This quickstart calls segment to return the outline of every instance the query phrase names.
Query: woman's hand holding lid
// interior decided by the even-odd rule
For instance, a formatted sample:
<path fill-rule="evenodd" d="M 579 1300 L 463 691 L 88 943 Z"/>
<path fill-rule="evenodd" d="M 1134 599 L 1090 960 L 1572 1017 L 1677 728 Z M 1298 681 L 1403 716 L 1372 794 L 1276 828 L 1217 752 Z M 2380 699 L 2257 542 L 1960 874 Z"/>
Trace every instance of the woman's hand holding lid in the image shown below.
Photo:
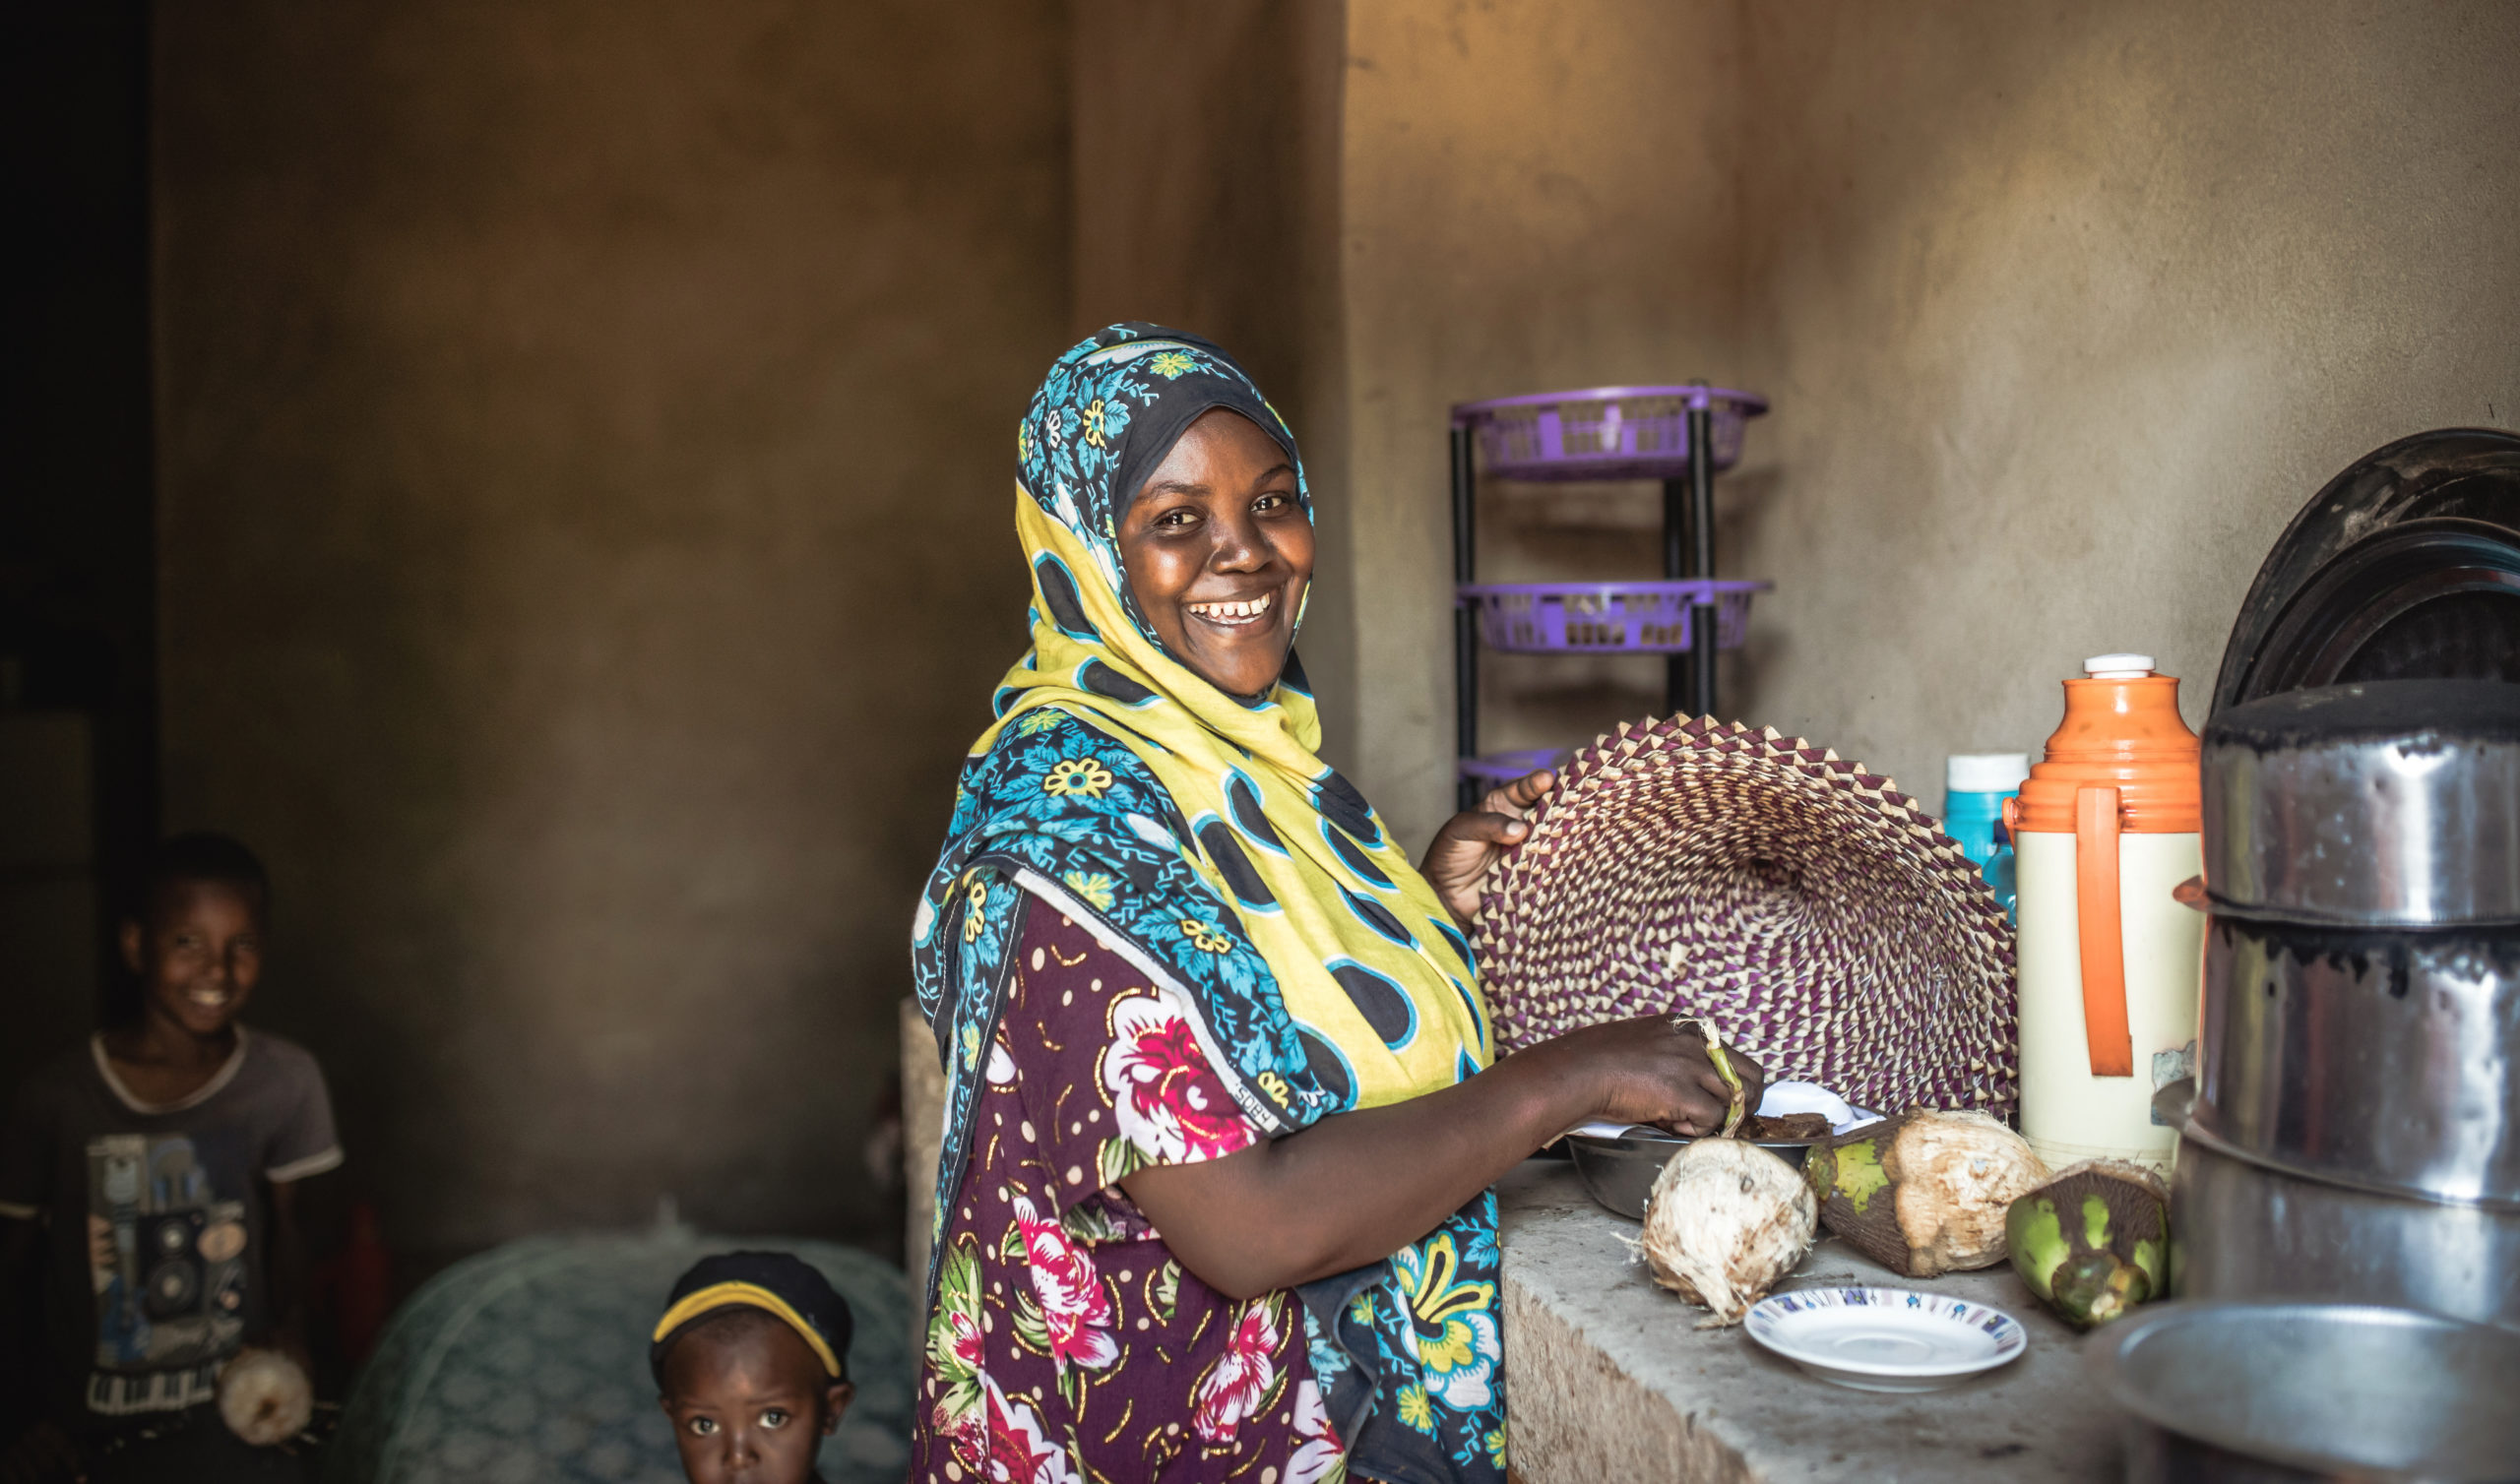
<path fill-rule="evenodd" d="M 1476 810 L 1461 812 L 1441 827 L 1419 863 L 1421 872 L 1458 924 L 1468 929 L 1477 916 L 1486 876 L 1503 852 L 1529 837 L 1528 814 L 1555 783 L 1554 773 L 1543 769 L 1489 792 Z"/>

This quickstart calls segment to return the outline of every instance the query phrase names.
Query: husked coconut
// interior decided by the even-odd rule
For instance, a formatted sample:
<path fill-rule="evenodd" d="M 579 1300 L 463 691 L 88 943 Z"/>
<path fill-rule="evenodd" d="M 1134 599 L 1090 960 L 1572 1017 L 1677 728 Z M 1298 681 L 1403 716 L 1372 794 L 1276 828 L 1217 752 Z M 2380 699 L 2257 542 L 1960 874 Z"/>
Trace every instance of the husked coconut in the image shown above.
<path fill-rule="evenodd" d="M 1711 1312 L 1700 1329 L 1733 1325 L 1804 1257 L 1816 1235 L 1817 1206 L 1812 1192 L 1786 1161 L 1758 1145 L 1732 1139 L 1703 1137 L 1672 1155 L 1653 1186 L 1644 1218 L 1642 1248 L 1658 1283 Z"/>
<path fill-rule="evenodd" d="M 266 1447 L 282 1443 L 303 1430 L 311 1419 L 313 1397 L 306 1373 L 288 1356 L 269 1348 L 247 1347 L 239 1350 L 219 1375 L 217 1398 L 220 1414 L 232 1433 L 249 1444 Z"/>
<path fill-rule="evenodd" d="M 2032 1291 L 2076 1329 L 2089 1329 L 2123 1316 L 2135 1306 L 2167 1293 L 2168 1190 L 2158 1174 L 2144 1166 L 2110 1159 L 2079 1162 L 2013 1204 L 2006 1223 L 2012 1266 Z"/>
<path fill-rule="evenodd" d="M 1801 1175 L 1819 1199 L 1822 1223 L 1870 1259 L 1906 1276 L 1921 1278 L 1991 1266 L 2007 1258 L 2006 1217 L 2013 1201 L 2047 1183 L 2049 1173 L 2024 1138 L 1984 1112 L 1917 1110 L 1852 1131 L 1812 1149 Z"/>

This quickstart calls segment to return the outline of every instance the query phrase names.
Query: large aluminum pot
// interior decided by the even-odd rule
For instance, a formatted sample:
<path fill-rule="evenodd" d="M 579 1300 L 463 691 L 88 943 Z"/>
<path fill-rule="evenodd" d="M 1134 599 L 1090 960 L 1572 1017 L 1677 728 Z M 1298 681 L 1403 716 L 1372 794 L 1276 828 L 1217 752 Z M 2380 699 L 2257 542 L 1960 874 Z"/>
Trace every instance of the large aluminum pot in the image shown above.
<path fill-rule="evenodd" d="M 2174 1288 L 2191 1298 L 2289 1294 L 2418 1305 L 2480 1321 L 2520 1326 L 2520 686 L 2479 681 L 2388 681 L 2290 692 L 2226 710 L 2203 733 L 2203 847 L 2210 913 L 2195 1082 L 2174 1192 Z"/>
<path fill-rule="evenodd" d="M 2429 1481 L 2470 1484 L 2520 1479 L 2520 1334 L 2397 1308 L 2291 1303 L 2182 1303 L 2148 1308 L 2094 1334 L 2087 1353 L 2098 1385 L 2127 1413 L 2125 1477 L 2133 1484 L 2299 1484 L 2304 1481 Z"/>

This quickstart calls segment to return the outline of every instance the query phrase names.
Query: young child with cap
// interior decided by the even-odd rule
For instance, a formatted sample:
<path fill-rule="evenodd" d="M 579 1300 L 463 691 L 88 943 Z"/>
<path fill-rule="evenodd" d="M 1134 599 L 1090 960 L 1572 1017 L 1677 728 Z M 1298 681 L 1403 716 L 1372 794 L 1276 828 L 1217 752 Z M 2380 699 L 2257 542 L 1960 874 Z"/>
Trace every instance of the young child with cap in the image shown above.
<path fill-rule="evenodd" d="M 686 1475 L 695 1484 L 806 1484 L 819 1479 L 814 1466 L 821 1440 L 835 1431 L 854 1392 L 845 1365 L 853 1323 L 849 1306 L 817 1269 L 789 1254 L 739 1252 L 706 1258 L 678 1278 L 652 1337 L 651 1362 Z"/>

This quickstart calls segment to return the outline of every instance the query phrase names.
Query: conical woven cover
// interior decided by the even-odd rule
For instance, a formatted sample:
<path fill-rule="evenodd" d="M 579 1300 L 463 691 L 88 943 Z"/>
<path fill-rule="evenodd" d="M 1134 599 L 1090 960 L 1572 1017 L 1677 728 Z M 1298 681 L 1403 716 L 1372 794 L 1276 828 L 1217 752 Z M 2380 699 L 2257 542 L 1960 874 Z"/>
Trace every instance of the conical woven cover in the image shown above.
<path fill-rule="evenodd" d="M 1492 871 L 1480 918 L 1478 954 L 1503 1046 L 1514 1049 L 1601 1021 L 1665 1011 L 1701 1017 L 1759 1061 L 1771 1079 L 1815 1081 L 1862 1106 L 1895 1112 L 1914 1106 L 2010 1113 L 2017 1096 L 2016 997 L 2011 928 L 1976 865 L 1891 781 L 1776 730 L 1677 718 L 1625 725 L 1575 755 L 1533 817 L 1533 834 Z"/>

